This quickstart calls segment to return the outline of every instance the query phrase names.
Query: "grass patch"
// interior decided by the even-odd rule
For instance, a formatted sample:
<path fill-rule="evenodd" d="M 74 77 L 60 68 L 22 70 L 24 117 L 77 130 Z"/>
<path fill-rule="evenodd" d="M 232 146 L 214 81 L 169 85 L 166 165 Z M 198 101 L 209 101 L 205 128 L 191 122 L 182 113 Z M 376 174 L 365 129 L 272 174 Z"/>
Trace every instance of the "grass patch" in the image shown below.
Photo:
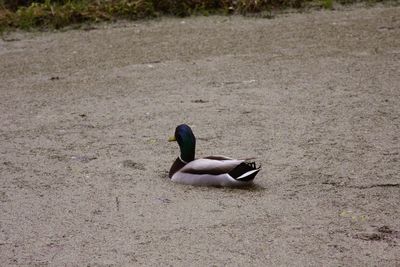
<path fill-rule="evenodd" d="M 333 0 L 322 0 L 322 4 L 323 8 L 328 9 L 332 9 L 333 7 Z"/>
<path fill-rule="evenodd" d="M 71 24 L 86 22 L 93 22 L 113 20 L 121 18 L 128 19 L 139 19 L 155 17 L 162 15 L 169 15 L 182 17 L 194 14 L 208 15 L 211 14 L 247 14 L 252 13 L 271 14 L 271 10 L 287 8 L 301 8 L 306 6 L 311 3 L 322 8 L 332 9 L 334 4 L 333 0 L 0 0 L 0 31 L 11 28 L 29 29 L 34 28 L 61 28 Z M 340 4 L 347 4 L 357 2 L 378 2 L 386 0 L 334 0 Z"/>

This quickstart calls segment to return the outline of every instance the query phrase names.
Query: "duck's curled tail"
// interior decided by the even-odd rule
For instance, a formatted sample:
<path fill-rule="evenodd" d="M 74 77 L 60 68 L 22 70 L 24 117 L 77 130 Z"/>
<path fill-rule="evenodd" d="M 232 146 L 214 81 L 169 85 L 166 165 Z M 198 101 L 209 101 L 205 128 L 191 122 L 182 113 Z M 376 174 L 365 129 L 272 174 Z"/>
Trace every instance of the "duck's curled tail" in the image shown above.
<path fill-rule="evenodd" d="M 245 181 L 247 182 L 253 180 L 261 168 L 261 166 L 257 167 L 255 163 L 256 162 L 242 162 L 228 173 L 230 176 L 236 180 L 241 181 Z"/>

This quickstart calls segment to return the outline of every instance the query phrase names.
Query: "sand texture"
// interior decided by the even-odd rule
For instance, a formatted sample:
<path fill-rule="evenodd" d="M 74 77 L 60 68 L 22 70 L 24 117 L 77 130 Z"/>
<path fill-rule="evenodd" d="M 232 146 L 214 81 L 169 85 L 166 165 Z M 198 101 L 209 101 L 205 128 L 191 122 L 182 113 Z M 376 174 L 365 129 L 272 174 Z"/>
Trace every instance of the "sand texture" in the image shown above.
<path fill-rule="evenodd" d="M 215 16 L 104 24 L 82 30 L 36 33 L 11 33 L 0 42 L 0 266 L 400 266 L 400 7 L 374 7 L 280 15 L 273 19 Z M 235 157 L 256 157 L 263 168 L 257 177 L 255 186 L 247 189 L 205 188 L 174 184 L 167 177 L 169 167 L 178 154 L 178 145 L 166 141 L 177 125 L 184 122 L 190 124 L 197 137 L 197 156 L 220 154 Z"/>

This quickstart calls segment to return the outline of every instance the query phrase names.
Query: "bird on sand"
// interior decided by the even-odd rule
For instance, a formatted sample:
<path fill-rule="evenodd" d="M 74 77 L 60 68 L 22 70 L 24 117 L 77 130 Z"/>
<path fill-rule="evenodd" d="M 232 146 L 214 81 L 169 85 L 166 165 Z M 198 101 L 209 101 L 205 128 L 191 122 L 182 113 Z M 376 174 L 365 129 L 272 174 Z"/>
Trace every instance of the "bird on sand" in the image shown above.
<path fill-rule="evenodd" d="M 180 148 L 180 156 L 175 160 L 170 169 L 169 176 L 173 182 L 191 185 L 216 186 L 238 187 L 247 186 L 253 183 L 255 177 L 261 169 L 261 167 L 257 167 L 256 164 L 248 159 L 235 159 L 223 156 L 212 156 L 196 159 L 195 158 L 196 139 L 190 127 L 184 123 L 176 127 L 174 136 L 170 137 L 169 141 L 176 141 Z"/>

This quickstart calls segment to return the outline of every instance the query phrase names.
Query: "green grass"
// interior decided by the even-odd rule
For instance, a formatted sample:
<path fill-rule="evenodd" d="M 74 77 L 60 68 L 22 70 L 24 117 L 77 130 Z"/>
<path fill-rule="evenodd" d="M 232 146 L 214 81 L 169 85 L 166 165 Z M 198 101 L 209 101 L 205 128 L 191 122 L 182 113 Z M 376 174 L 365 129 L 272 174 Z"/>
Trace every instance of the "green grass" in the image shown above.
<path fill-rule="evenodd" d="M 332 9 L 333 7 L 333 0 L 322 0 L 322 6 L 326 9 Z"/>
<path fill-rule="evenodd" d="M 332 9 L 334 4 L 333 0 L 0 0 L 0 32 L 7 29 L 18 28 L 22 29 L 41 28 L 61 28 L 75 23 L 106 21 L 118 19 L 122 18 L 127 19 L 139 19 L 155 17 L 166 15 L 179 16 L 181 17 L 196 14 L 206 15 L 213 14 L 252 14 L 256 13 L 261 14 L 261 17 L 273 17 L 271 11 L 274 10 L 288 8 L 302 8 L 311 3 L 322 8 Z M 340 4 L 347 4 L 357 2 L 378 2 L 386 0 L 335 0 Z"/>

